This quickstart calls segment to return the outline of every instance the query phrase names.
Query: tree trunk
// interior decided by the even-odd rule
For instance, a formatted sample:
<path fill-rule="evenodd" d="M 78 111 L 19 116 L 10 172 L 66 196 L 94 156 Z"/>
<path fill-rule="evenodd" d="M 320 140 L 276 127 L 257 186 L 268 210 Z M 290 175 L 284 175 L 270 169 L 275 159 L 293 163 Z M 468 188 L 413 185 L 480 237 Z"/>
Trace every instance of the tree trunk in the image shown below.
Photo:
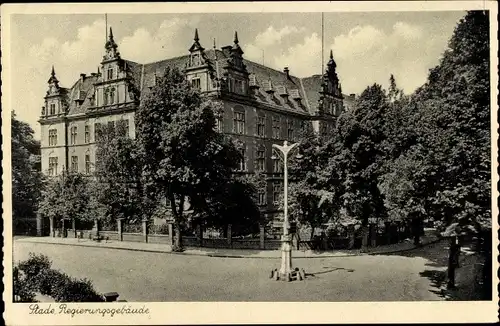
<path fill-rule="evenodd" d="M 182 216 L 182 209 L 181 207 L 178 211 L 177 209 L 175 201 L 175 196 L 174 194 L 170 194 L 170 202 L 172 213 L 174 217 L 174 230 L 175 228 L 174 245 L 171 251 L 176 251 L 178 252 L 183 251 L 182 240 L 182 236 L 180 220 Z M 180 204 L 183 204 L 183 200 L 182 203 Z"/>
<path fill-rule="evenodd" d="M 175 231 L 174 235 L 175 233 L 174 240 L 175 238 L 174 247 L 174 251 L 182 251 L 182 239 L 181 226 L 177 218 L 176 218 L 174 222 Z"/>
<path fill-rule="evenodd" d="M 455 271 L 458 266 L 458 262 L 460 250 L 460 246 L 457 242 L 457 238 L 453 236 L 450 240 L 449 258 L 448 261 L 448 279 L 447 288 L 452 290 L 455 286 Z"/>
<path fill-rule="evenodd" d="M 368 220 L 366 219 L 362 225 L 361 229 L 362 237 L 362 246 L 361 250 L 364 252 L 367 252 L 368 250 L 368 239 L 369 233 Z"/>
<path fill-rule="evenodd" d="M 310 227 L 311 227 L 310 241 L 313 241 L 314 238 L 315 226 L 314 227 L 311 223 Z"/>
<path fill-rule="evenodd" d="M 421 242 L 420 244 L 421 230 L 421 217 L 414 217 L 412 220 L 413 224 L 411 230 L 412 228 L 412 231 L 414 239 L 414 245 L 416 246 L 420 246 Z"/>

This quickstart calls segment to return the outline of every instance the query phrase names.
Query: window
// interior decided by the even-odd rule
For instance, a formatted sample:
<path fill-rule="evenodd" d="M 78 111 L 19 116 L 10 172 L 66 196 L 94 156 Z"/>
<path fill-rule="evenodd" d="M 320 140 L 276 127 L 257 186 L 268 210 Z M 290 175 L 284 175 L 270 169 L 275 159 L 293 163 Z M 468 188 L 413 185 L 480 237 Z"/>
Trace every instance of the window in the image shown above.
<path fill-rule="evenodd" d="M 288 123 L 288 128 L 287 132 L 288 138 L 287 138 L 289 141 L 293 141 L 294 139 L 294 133 L 293 124 L 293 120 L 289 120 Z"/>
<path fill-rule="evenodd" d="M 263 149 L 259 149 L 257 152 L 256 166 L 256 170 L 260 172 L 266 171 L 265 170 L 265 150 Z"/>
<path fill-rule="evenodd" d="M 109 80 L 113 79 L 113 74 L 114 72 L 112 68 L 110 68 L 109 70 L 108 68 L 107 75 L 107 79 Z"/>
<path fill-rule="evenodd" d="M 273 185 L 273 202 L 276 206 L 279 203 L 283 192 L 282 186 L 280 182 L 274 182 Z"/>
<path fill-rule="evenodd" d="M 234 132 L 238 134 L 244 134 L 245 132 L 245 114 L 242 112 L 234 112 Z"/>
<path fill-rule="evenodd" d="M 233 91 L 236 93 L 241 94 L 245 94 L 245 91 L 244 82 L 240 80 L 234 80 L 234 86 Z"/>
<path fill-rule="evenodd" d="M 85 125 L 85 143 L 89 143 L 90 141 L 90 127 L 89 125 Z"/>
<path fill-rule="evenodd" d="M 103 104 L 106 105 L 108 104 L 108 92 L 109 92 L 107 88 L 103 90 Z"/>
<path fill-rule="evenodd" d="M 57 130 L 55 129 L 50 129 L 49 132 L 49 146 L 56 146 L 57 144 Z"/>
<path fill-rule="evenodd" d="M 50 106 L 50 110 L 49 114 L 52 115 L 54 115 L 56 112 L 56 107 L 54 103 L 51 103 Z"/>
<path fill-rule="evenodd" d="M 196 66 L 200 65 L 201 61 L 200 63 L 200 57 L 198 53 L 194 53 L 193 55 L 192 53 L 192 66 Z"/>
<path fill-rule="evenodd" d="M 265 135 L 265 117 L 263 116 L 259 116 L 257 119 L 257 135 L 261 137 L 264 137 Z"/>
<path fill-rule="evenodd" d="M 228 88 L 229 92 L 234 92 L 234 79 L 230 78 L 228 78 Z"/>
<path fill-rule="evenodd" d="M 283 172 L 283 168 L 282 163 L 280 159 L 281 158 L 277 158 L 273 159 L 273 172 L 275 173 L 279 173 Z"/>
<path fill-rule="evenodd" d="M 74 172 L 78 172 L 78 156 L 71 156 L 71 171 Z"/>
<path fill-rule="evenodd" d="M 273 138 L 276 139 L 280 139 L 280 117 L 273 117 L 272 124 L 273 134 Z"/>
<path fill-rule="evenodd" d="M 50 176 L 54 176 L 57 175 L 58 161 L 58 157 L 49 157 L 49 168 L 48 173 Z"/>
<path fill-rule="evenodd" d="M 70 143 L 71 145 L 75 145 L 77 141 L 77 128 L 76 126 L 72 126 L 70 130 Z"/>
<path fill-rule="evenodd" d="M 215 125 L 216 131 L 221 132 L 225 131 L 224 130 L 223 121 L 223 116 L 222 112 L 215 116 Z"/>
<path fill-rule="evenodd" d="M 240 159 L 238 166 L 238 171 L 245 171 L 247 170 L 246 161 L 246 153 L 245 148 L 240 149 L 240 151 L 241 156 Z"/>
<path fill-rule="evenodd" d="M 107 131 L 112 132 L 114 130 L 115 126 L 115 122 L 113 121 L 109 121 L 107 124 L 109 130 Z"/>
<path fill-rule="evenodd" d="M 91 155 L 87 154 L 85 156 L 85 172 L 86 174 L 90 174 L 90 156 Z"/>
<path fill-rule="evenodd" d="M 259 189 L 258 194 L 258 205 L 265 205 L 266 203 L 266 194 L 265 189 Z"/>
<path fill-rule="evenodd" d="M 99 123 L 95 123 L 94 126 L 94 141 L 96 142 L 100 140 L 102 135 L 101 124 Z"/>
<path fill-rule="evenodd" d="M 109 102 L 107 103 L 111 104 L 114 104 L 115 100 L 115 88 L 113 87 L 112 86 L 109 90 Z"/>
<path fill-rule="evenodd" d="M 194 89 L 196 89 L 200 91 L 201 89 L 201 83 L 200 78 L 194 78 L 191 80 L 191 84 Z"/>

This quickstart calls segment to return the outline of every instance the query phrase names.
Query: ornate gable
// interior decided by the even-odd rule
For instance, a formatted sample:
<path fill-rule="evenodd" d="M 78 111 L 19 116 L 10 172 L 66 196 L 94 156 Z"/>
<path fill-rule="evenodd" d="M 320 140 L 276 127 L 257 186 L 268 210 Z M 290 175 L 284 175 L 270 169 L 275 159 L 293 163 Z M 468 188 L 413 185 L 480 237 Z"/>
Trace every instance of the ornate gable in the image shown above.
<path fill-rule="evenodd" d="M 108 39 L 106 43 L 105 44 L 105 54 L 103 57 L 103 61 L 117 60 L 121 59 L 120 54 L 118 51 L 118 46 L 114 40 L 112 29 L 110 26 L 110 30 Z"/>
<path fill-rule="evenodd" d="M 332 50 L 330 50 L 330 56 L 329 61 L 327 64 L 327 69 L 322 77 L 322 82 L 320 92 L 319 104 L 318 108 L 319 110 L 318 114 L 324 114 L 338 116 L 343 110 L 343 99 L 341 87 L 338 76 L 336 72 L 336 63 L 334 59 Z"/>

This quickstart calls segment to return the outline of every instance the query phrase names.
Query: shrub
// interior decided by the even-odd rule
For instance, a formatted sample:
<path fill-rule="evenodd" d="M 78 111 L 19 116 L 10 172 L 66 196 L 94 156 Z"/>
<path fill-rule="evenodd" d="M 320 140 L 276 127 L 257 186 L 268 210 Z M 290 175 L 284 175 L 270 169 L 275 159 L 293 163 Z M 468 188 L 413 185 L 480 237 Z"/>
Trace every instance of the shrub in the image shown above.
<path fill-rule="evenodd" d="M 31 284 L 27 282 L 25 277 L 22 274 L 17 266 L 13 268 L 13 302 L 36 302 L 35 297 L 35 290 Z"/>
<path fill-rule="evenodd" d="M 100 302 L 104 301 L 101 295 L 97 293 L 94 289 L 92 284 L 90 280 L 84 279 L 80 280 L 72 279 L 68 278 L 62 285 L 58 290 L 57 298 L 56 301 L 61 302 Z"/>
<path fill-rule="evenodd" d="M 56 270 L 50 269 L 45 272 L 39 279 L 39 290 L 41 294 L 47 295 L 53 297 L 55 300 L 55 293 L 57 293 L 57 289 L 61 287 L 66 281 L 69 277 L 63 273 Z"/>
<path fill-rule="evenodd" d="M 46 271 L 50 269 L 51 263 L 48 257 L 42 254 L 38 254 L 30 253 L 29 255 L 29 259 L 18 264 L 19 269 L 29 281 L 37 282 L 36 278 Z"/>
<path fill-rule="evenodd" d="M 57 302 L 100 302 L 104 301 L 101 295 L 95 291 L 91 282 L 86 279 L 78 280 L 70 277 L 64 273 L 57 270 L 51 269 L 51 263 L 47 256 L 30 253 L 30 257 L 28 260 L 21 262 L 13 268 L 14 298 L 14 302 L 35 302 L 35 296 L 37 292 L 51 297 Z"/>

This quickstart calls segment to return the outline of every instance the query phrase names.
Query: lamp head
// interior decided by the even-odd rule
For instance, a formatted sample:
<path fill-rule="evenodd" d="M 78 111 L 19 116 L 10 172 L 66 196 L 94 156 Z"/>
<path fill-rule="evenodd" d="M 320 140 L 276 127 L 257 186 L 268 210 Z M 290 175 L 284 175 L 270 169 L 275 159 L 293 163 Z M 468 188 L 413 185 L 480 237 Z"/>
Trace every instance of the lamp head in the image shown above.
<path fill-rule="evenodd" d="M 302 159 L 303 157 L 303 155 L 299 153 L 296 155 L 297 160 L 298 159 Z"/>

